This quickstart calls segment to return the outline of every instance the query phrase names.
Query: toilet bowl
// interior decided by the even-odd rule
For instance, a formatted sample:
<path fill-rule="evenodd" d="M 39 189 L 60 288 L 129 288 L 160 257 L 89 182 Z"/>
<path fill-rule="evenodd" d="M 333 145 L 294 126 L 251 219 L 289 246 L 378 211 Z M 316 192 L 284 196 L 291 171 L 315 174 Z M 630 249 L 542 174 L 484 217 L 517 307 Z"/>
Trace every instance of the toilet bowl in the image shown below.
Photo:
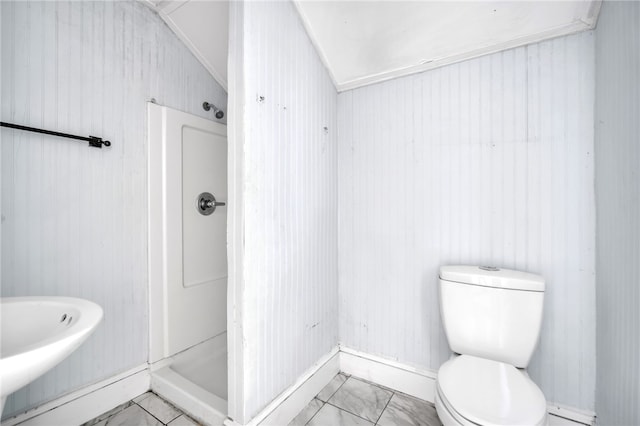
<path fill-rule="evenodd" d="M 508 364 L 461 354 L 446 362 L 439 370 L 436 391 L 436 409 L 443 424 L 470 425 L 546 425 L 546 401 L 542 392 L 524 371 Z"/>
<path fill-rule="evenodd" d="M 440 269 L 440 304 L 444 330 L 453 353 L 452 357 L 440 367 L 436 384 L 436 409 L 443 425 L 545 425 L 547 421 L 546 400 L 541 390 L 529 377 L 525 370 L 536 347 L 541 325 L 544 288 L 544 280 L 539 276 L 523 272 L 502 269 L 471 266 L 445 266 Z"/>

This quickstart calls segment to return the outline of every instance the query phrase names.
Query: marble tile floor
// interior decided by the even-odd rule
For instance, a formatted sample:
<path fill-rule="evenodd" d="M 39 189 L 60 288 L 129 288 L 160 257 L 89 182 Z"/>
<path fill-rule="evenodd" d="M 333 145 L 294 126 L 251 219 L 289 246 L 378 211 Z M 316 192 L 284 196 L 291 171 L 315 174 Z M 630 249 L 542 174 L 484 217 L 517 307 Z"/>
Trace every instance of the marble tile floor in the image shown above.
<path fill-rule="evenodd" d="M 199 424 L 171 404 L 155 394 L 151 392 L 147 392 L 130 401 L 115 408 L 83 424 L 82 426 L 193 426 L 198 426 Z"/>
<path fill-rule="evenodd" d="M 289 426 L 370 426 L 374 425 L 385 426 L 441 426 L 433 404 L 358 378 L 339 373 L 291 422 Z M 91 420 L 81 426 L 195 426 L 200 425 L 177 408 L 152 392 L 148 392 Z"/>
<path fill-rule="evenodd" d="M 387 426 L 442 426 L 433 404 L 358 378 L 339 373 L 332 380 L 294 419 L 289 426 L 346 426 L 355 425 L 370 426 L 374 425 Z"/>

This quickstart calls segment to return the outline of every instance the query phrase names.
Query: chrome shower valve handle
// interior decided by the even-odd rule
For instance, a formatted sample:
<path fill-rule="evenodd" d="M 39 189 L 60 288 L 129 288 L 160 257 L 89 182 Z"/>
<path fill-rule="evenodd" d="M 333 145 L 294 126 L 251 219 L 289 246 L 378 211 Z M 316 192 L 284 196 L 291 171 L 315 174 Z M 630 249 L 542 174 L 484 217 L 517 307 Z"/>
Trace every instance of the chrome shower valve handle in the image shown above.
<path fill-rule="evenodd" d="M 197 209 L 199 213 L 206 216 L 211 214 L 215 211 L 216 207 L 223 206 L 227 203 L 218 201 L 215 198 L 212 194 L 207 192 L 202 192 L 197 198 Z"/>

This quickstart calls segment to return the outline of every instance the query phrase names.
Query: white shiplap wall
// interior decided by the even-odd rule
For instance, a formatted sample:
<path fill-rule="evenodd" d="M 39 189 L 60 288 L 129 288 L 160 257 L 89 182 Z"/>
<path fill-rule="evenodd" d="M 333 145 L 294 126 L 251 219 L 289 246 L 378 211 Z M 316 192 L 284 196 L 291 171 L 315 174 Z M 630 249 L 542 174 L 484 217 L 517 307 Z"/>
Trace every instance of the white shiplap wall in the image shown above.
<path fill-rule="evenodd" d="M 595 375 L 595 228 L 593 174 L 593 127 L 594 71 L 593 33 L 587 32 L 495 54 L 340 94 L 338 98 L 339 145 L 339 195 L 340 343 L 357 350 L 436 371 L 450 354 L 439 317 L 437 278 L 440 264 L 486 264 L 540 273 L 548 280 L 540 344 L 529 370 L 550 401 L 589 410 L 594 409 Z"/>
<path fill-rule="evenodd" d="M 244 303 L 242 308 L 244 336 L 244 412 L 247 419 L 252 417 L 338 343 L 337 279 L 337 94 L 327 73 L 308 38 L 294 6 L 289 2 L 269 2 L 253 1 L 244 3 L 243 33 L 245 98 L 244 137 Z"/>
<path fill-rule="evenodd" d="M 52 371 L 10 397 L 4 411 L 6 417 L 72 390 L 141 364 L 147 360 L 146 153 L 146 101 L 153 97 L 160 103 L 210 118 L 213 114 L 202 111 L 201 105 L 204 100 L 226 107 L 226 93 L 156 14 L 139 2 L 4 2 L 0 3 L 2 31 L 2 120 L 82 135 L 97 135 L 112 141 L 112 148 L 89 149 L 85 143 L 11 130 L 2 129 L 2 296 L 37 295 L 61 295 L 82 297 L 96 302 L 105 309 L 104 320 L 95 333 L 78 351 Z"/>
<path fill-rule="evenodd" d="M 595 126 L 597 233 L 597 374 L 596 409 L 599 425 L 640 425 L 640 292 L 640 26 L 640 2 L 603 2 L 596 34 L 596 107 Z"/>

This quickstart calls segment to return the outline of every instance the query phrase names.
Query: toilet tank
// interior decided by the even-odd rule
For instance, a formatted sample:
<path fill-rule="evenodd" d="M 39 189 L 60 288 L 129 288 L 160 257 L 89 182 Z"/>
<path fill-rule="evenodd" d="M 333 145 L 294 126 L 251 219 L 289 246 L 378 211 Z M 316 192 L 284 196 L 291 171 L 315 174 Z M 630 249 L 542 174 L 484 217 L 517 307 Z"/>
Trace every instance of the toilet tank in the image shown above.
<path fill-rule="evenodd" d="M 542 319 L 545 283 L 542 277 L 531 273 L 487 267 L 471 266 L 442 266 L 440 270 L 440 306 L 443 325 L 451 350 L 459 354 L 466 354 L 507 363 L 520 368 L 527 367 L 538 342 Z"/>

